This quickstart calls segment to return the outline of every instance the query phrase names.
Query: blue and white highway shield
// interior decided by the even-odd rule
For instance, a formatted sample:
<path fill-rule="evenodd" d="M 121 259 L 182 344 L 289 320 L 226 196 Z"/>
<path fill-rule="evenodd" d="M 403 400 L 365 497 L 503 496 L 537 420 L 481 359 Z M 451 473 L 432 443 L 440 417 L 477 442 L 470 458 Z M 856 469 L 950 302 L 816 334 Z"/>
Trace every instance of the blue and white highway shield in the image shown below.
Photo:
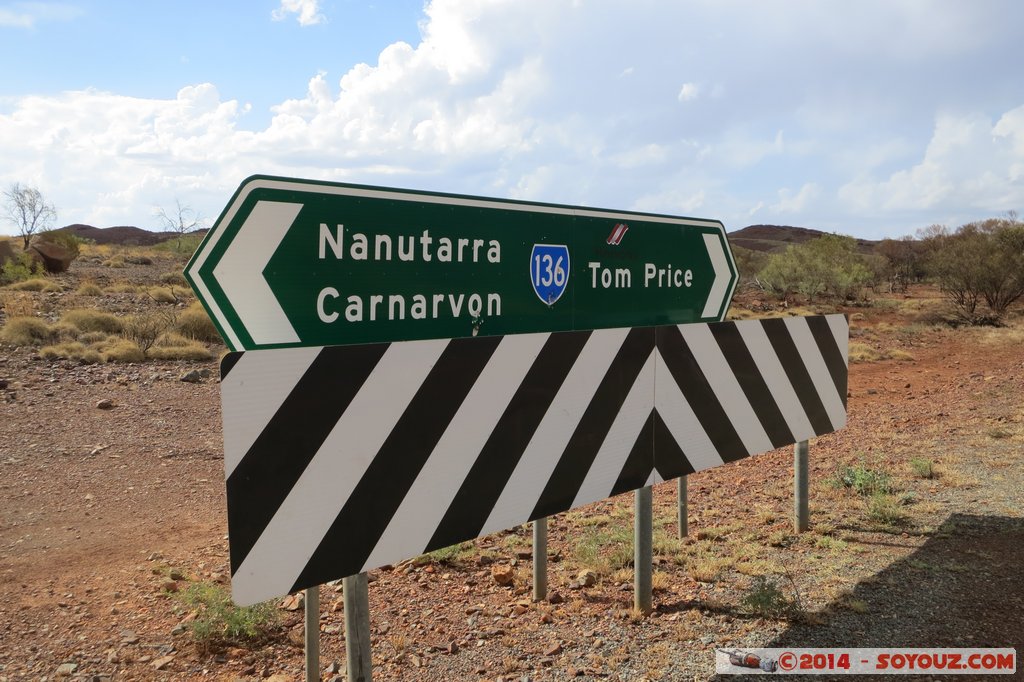
<path fill-rule="evenodd" d="M 554 304 L 562 295 L 566 289 L 570 272 L 569 251 L 567 245 L 535 244 L 532 249 L 530 267 L 530 278 L 533 289 L 542 302 L 550 306 Z"/>

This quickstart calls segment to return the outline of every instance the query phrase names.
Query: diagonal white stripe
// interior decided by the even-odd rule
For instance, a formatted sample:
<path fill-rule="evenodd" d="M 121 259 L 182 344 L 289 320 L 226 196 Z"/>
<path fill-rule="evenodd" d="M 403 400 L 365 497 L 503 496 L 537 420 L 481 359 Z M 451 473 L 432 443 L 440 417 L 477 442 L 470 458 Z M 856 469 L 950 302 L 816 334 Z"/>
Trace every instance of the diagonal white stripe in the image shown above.
<path fill-rule="evenodd" d="M 480 536 L 525 522 L 533 510 L 559 459 L 611 363 L 629 332 L 629 328 L 594 330 L 552 402 L 480 532 Z"/>
<path fill-rule="evenodd" d="M 232 579 L 233 596 L 238 603 L 249 603 L 284 594 L 289 591 L 333 522 L 450 340 L 441 340 L 392 343 L 301 476 Z M 319 399 L 330 400 L 326 394 Z"/>
<path fill-rule="evenodd" d="M 846 411 L 838 392 L 805 318 L 799 317 L 784 318 L 786 325 L 823 404 L 835 431 L 841 428 L 846 424 Z"/>
<path fill-rule="evenodd" d="M 797 442 L 815 437 L 816 434 L 799 399 L 782 366 L 760 321 L 755 320 L 737 322 L 736 327 L 742 338 L 790 430 Z"/>
<path fill-rule="evenodd" d="M 654 356 L 652 352 L 633 385 L 600 448 L 572 504 L 573 508 L 598 500 L 609 497 L 628 457 L 654 407 Z M 648 448 L 653 452 L 653 433 Z"/>
<path fill-rule="evenodd" d="M 848 354 L 849 336 L 849 328 L 846 316 L 841 314 L 825 316 L 840 351 L 847 365 L 849 364 Z"/>
<path fill-rule="evenodd" d="M 226 478 L 230 477 L 234 469 L 250 448 L 322 349 L 314 347 L 274 350 L 273 363 L 268 363 L 265 351 L 245 352 L 222 383 L 221 388 Z"/>
<path fill-rule="evenodd" d="M 422 552 L 432 536 L 492 432 L 550 335 L 550 333 L 513 335 L 504 337 L 454 417 L 364 565 L 363 570 L 398 561 Z"/>
<path fill-rule="evenodd" d="M 748 400 L 707 324 L 678 325 L 681 333 L 697 361 L 700 368 L 744 445 L 749 455 L 770 451 L 774 448 L 757 415 Z"/>
<path fill-rule="evenodd" d="M 660 351 L 655 350 L 656 360 L 655 375 L 663 379 L 655 381 L 655 405 L 663 421 L 695 471 L 706 469 L 721 465 L 724 461 L 676 383 L 672 378 Z"/>

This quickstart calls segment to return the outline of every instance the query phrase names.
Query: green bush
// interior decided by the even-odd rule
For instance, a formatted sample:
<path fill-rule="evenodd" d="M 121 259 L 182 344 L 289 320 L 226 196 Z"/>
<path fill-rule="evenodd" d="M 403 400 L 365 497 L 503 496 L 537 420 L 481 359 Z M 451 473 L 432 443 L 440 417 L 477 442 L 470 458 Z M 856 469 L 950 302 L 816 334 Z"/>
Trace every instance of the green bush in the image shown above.
<path fill-rule="evenodd" d="M 836 235 L 825 235 L 799 245 L 792 245 L 782 252 L 770 254 L 767 263 L 758 275 L 759 283 L 785 299 L 797 292 L 812 302 L 815 296 L 826 295 L 842 300 L 856 298 L 865 286 L 871 283 L 875 276 L 864 256 L 857 252 L 857 241 L 851 237 Z"/>
<path fill-rule="evenodd" d="M 36 260 L 26 253 L 19 253 L 16 258 L 5 263 L 0 268 L 0 285 L 12 283 L 30 279 L 43 274 L 44 270 L 43 264 Z"/>
<path fill-rule="evenodd" d="M 34 317 L 12 317 L 0 330 L 0 340 L 15 346 L 26 346 L 41 345 L 50 342 L 56 338 L 56 334 L 45 321 Z"/>

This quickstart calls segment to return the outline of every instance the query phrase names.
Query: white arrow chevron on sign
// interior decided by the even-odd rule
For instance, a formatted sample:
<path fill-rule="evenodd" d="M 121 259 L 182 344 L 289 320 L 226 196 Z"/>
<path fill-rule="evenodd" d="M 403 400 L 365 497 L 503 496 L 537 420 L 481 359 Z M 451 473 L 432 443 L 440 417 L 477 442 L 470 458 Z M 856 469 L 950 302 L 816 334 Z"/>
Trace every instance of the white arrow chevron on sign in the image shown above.
<path fill-rule="evenodd" d="M 731 273 L 721 238 L 714 234 L 704 234 L 703 238 L 715 273 L 715 279 L 702 314 L 703 317 L 714 317 L 718 315 L 726 298 L 730 295 L 729 286 L 731 278 Z"/>
<path fill-rule="evenodd" d="M 259 201 L 244 222 L 235 238 L 213 271 L 218 282 L 235 309 L 255 343 L 260 344 L 294 343 L 300 340 L 263 275 L 264 270 L 300 211 L 303 204 L 267 201 Z"/>

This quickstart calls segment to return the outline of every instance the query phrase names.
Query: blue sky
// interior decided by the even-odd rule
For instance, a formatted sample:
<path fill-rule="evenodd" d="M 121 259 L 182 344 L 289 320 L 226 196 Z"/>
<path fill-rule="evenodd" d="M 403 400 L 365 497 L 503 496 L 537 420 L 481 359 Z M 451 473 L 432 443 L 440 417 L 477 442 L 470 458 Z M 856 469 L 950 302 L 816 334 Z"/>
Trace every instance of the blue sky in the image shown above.
<path fill-rule="evenodd" d="M 159 227 L 154 212 L 179 200 L 213 220 L 245 176 L 268 174 L 716 218 L 732 230 L 756 223 L 799 225 L 871 238 L 905 235 L 934 223 L 953 225 L 1024 209 L 1024 82 L 1018 45 L 1024 2 L 869 1 L 853 3 L 725 1 L 463 0 L 360 2 L 353 0 L 269 0 L 257 2 L 123 2 L 91 0 L 0 2 L 0 59 L 9 66 L 0 82 L 0 186 L 18 182 L 38 187 L 58 208 L 58 223 Z"/>

